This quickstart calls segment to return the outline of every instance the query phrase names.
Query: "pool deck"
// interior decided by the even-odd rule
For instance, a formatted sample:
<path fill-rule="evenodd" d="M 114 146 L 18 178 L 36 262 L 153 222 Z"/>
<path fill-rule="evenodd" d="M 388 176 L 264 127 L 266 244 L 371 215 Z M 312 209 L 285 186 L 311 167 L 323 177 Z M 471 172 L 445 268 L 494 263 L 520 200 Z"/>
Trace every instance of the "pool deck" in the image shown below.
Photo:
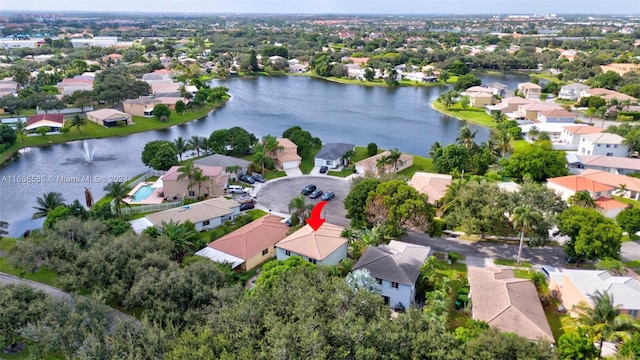
<path fill-rule="evenodd" d="M 164 200 L 163 195 L 162 197 L 163 189 L 161 188 L 157 188 L 145 199 L 138 201 L 134 201 L 132 197 L 141 187 L 154 184 L 151 182 L 142 182 L 138 184 L 128 193 L 129 197 L 125 198 L 124 201 L 125 202 L 132 205 L 155 204 L 161 204 Z"/>

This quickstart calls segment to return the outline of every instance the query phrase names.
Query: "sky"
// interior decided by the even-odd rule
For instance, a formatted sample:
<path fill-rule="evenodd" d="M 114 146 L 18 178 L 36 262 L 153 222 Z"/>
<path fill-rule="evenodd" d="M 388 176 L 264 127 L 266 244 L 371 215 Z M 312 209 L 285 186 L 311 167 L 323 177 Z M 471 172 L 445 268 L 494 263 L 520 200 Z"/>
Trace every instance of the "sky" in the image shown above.
<path fill-rule="evenodd" d="M 304 0 L 106 0 L 0 0 L 0 13 L 4 10 L 59 11 L 139 12 L 188 12 L 211 13 L 270 13 L 339 14 L 522 14 L 545 13 L 570 14 L 621 14 L 640 16 L 640 0 L 475 0 Z"/>

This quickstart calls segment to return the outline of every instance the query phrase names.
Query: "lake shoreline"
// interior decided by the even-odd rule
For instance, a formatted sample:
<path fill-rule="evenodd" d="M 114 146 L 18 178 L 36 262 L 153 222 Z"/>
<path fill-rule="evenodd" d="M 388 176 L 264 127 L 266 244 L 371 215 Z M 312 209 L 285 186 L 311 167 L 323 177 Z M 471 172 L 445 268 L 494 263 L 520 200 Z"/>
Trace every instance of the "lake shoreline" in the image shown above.
<path fill-rule="evenodd" d="M 0 169 L 8 165 L 20 157 L 20 150 L 33 147 L 43 147 L 58 144 L 63 144 L 76 141 L 96 139 L 113 138 L 122 137 L 134 134 L 164 129 L 184 124 L 204 118 L 213 112 L 224 106 L 229 101 L 233 98 L 230 94 L 224 101 L 206 106 L 208 110 L 202 115 L 198 114 L 197 116 L 176 123 L 170 124 L 159 123 L 159 126 L 151 129 L 140 129 L 139 131 L 136 129 L 132 131 L 120 134 L 106 134 L 103 136 L 92 136 L 88 137 L 82 136 L 82 133 L 78 133 L 75 139 L 59 139 L 54 138 L 47 143 L 37 144 L 31 144 L 27 145 L 21 144 L 17 140 L 11 147 L 0 154 Z M 58 136 L 59 134 L 49 136 Z"/>

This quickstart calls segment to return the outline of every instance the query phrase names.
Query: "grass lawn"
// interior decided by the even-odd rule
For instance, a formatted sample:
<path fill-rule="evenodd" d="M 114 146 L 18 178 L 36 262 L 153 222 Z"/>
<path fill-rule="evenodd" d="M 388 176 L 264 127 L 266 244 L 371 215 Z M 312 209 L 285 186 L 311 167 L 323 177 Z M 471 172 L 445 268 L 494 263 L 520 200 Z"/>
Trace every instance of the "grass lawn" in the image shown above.
<path fill-rule="evenodd" d="M 314 167 L 315 161 L 315 156 L 320 150 L 320 148 L 312 148 L 310 154 L 307 156 L 302 157 L 300 168 L 303 174 L 309 174 Z"/>
<path fill-rule="evenodd" d="M 0 272 L 1 272 L 16 276 L 26 279 L 41 283 L 56 287 L 58 287 L 57 279 L 57 275 L 54 271 L 46 269 L 42 269 L 34 273 L 28 273 L 15 268 L 8 263 L 5 258 L 0 258 Z"/>
<path fill-rule="evenodd" d="M 351 160 L 352 164 L 370 157 L 366 146 L 356 146 L 355 149 L 355 155 Z M 378 153 L 380 153 L 384 151 L 385 150 L 379 149 L 378 148 Z"/>
<path fill-rule="evenodd" d="M 254 221 L 255 220 L 258 219 L 262 217 L 267 214 L 266 212 L 258 209 L 254 209 L 245 212 L 246 215 L 250 215 Z"/>
<path fill-rule="evenodd" d="M 269 180 L 286 176 L 286 172 L 284 171 L 276 171 L 271 170 L 267 171 L 264 177 L 265 177 L 265 180 Z"/>
<path fill-rule="evenodd" d="M 80 133 L 75 126 L 66 134 L 60 134 L 40 136 L 25 136 L 24 140 L 18 135 L 16 143 L 0 154 L 0 163 L 3 163 L 11 158 L 15 152 L 22 148 L 34 146 L 41 146 L 58 143 L 62 143 L 79 140 L 110 137 L 130 134 L 152 130 L 165 128 L 180 124 L 206 116 L 210 111 L 223 105 L 227 99 L 219 102 L 207 105 L 201 109 L 194 111 L 188 111 L 182 114 L 178 114 L 173 112 L 166 123 L 162 123 L 158 119 L 134 116 L 131 120 L 135 123 L 131 125 L 124 125 L 107 128 L 99 125 L 91 121 L 87 121 L 85 125 L 80 127 Z M 69 125 L 69 121 L 67 121 L 67 126 Z"/>
<path fill-rule="evenodd" d="M 500 265 L 513 266 L 530 268 L 533 266 L 528 262 L 521 262 L 518 264 L 516 264 L 516 261 L 511 259 L 495 259 L 494 262 L 496 265 Z"/>
<path fill-rule="evenodd" d="M 425 157 L 414 155 L 413 165 L 397 173 L 400 175 L 411 177 L 418 171 L 423 172 L 433 172 L 433 164 L 432 159 Z"/>
<path fill-rule="evenodd" d="M 328 175 L 333 176 L 345 178 L 346 177 L 353 174 L 354 173 L 352 169 L 343 169 L 340 171 L 328 171 Z"/>
<path fill-rule="evenodd" d="M 550 74 L 542 73 L 536 73 L 529 76 L 532 78 L 537 78 L 546 80 L 551 82 L 555 82 L 559 84 L 560 85 L 564 85 L 567 83 L 566 82 L 559 79 L 557 77 Z"/>
<path fill-rule="evenodd" d="M 561 105 L 572 105 L 576 104 L 576 101 L 574 100 L 567 100 L 555 98 L 555 102 Z"/>
<path fill-rule="evenodd" d="M 636 260 L 632 261 L 624 262 L 624 265 L 629 268 L 633 269 L 637 269 L 640 268 L 640 260 Z"/>
<path fill-rule="evenodd" d="M 0 250 L 7 251 L 13 249 L 16 245 L 17 240 L 18 239 L 5 237 L 0 239 Z"/>
<path fill-rule="evenodd" d="M 349 78 L 339 77 L 319 77 L 319 78 L 338 83 L 344 84 L 364 86 L 375 87 L 390 87 L 385 81 L 381 79 L 377 79 L 370 81 Z M 421 82 L 406 80 L 400 80 L 397 86 L 429 87 L 433 87 L 436 86 L 445 85 L 451 81 L 451 78 L 446 82 L 439 81 L 431 82 Z"/>
<path fill-rule="evenodd" d="M 612 198 L 619 201 L 624 203 L 633 205 L 634 208 L 640 208 L 640 201 L 637 201 L 624 197 L 613 195 Z"/>
<path fill-rule="evenodd" d="M 456 104 L 451 108 L 447 110 L 442 104 L 435 100 L 432 104 L 433 108 L 438 111 L 445 114 L 456 118 L 460 120 L 479 125 L 492 129 L 496 128 L 497 125 L 491 116 L 486 113 L 484 109 L 472 108 L 468 108 L 467 110 L 463 110 Z"/>

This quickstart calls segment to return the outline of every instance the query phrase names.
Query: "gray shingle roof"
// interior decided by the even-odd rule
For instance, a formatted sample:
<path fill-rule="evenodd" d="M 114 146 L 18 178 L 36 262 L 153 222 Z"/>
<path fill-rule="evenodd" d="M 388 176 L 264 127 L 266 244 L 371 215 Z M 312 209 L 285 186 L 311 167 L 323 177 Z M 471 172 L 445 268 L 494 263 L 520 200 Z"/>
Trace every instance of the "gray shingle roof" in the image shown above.
<path fill-rule="evenodd" d="M 354 144 L 336 143 L 326 143 L 323 147 L 317 154 L 315 158 L 335 160 L 341 158 L 348 150 L 353 150 L 355 146 Z"/>
<path fill-rule="evenodd" d="M 411 244 L 393 240 L 387 245 L 380 245 L 377 247 L 369 246 L 366 251 L 360 258 L 353 268 L 355 270 L 362 268 L 368 269 L 372 277 L 408 285 L 414 285 L 419 277 L 421 267 L 429 255 L 430 248 L 424 246 Z"/>

